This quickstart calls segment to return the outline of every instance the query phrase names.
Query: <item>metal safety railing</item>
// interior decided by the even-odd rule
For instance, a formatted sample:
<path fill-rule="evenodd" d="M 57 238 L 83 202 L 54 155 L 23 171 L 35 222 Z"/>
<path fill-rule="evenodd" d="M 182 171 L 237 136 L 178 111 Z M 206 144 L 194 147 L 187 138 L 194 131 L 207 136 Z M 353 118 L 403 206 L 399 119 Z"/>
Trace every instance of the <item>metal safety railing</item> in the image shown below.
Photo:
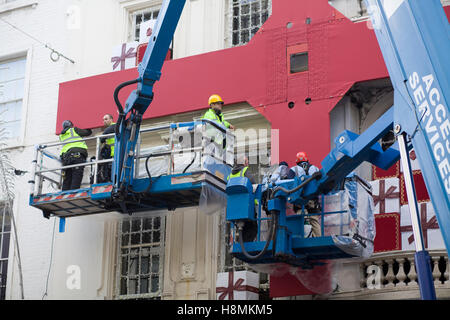
<path fill-rule="evenodd" d="M 232 166 L 234 161 L 234 151 L 235 137 L 230 131 L 211 120 L 204 119 L 196 121 L 170 124 L 145 128 L 141 128 L 134 158 L 134 178 L 147 177 L 153 170 L 152 176 L 185 173 L 193 170 L 200 171 L 211 171 L 209 164 Z M 82 187 L 86 187 L 98 183 L 99 170 L 101 165 L 112 165 L 113 159 L 101 159 L 102 141 L 115 136 L 115 133 L 95 136 L 80 139 L 88 145 L 88 157 L 86 163 L 63 165 L 59 152 L 66 143 L 62 142 L 53 142 L 36 145 L 33 157 L 30 182 L 31 187 L 30 194 L 38 195 L 61 190 L 63 179 L 62 170 L 78 167 L 90 167 L 89 182 L 86 182 L 86 172 L 84 172 Z M 45 181 L 50 185 L 44 186 Z"/>
<path fill-rule="evenodd" d="M 354 239 L 358 241 L 372 242 L 375 235 L 375 226 L 371 185 L 356 175 L 352 179 L 353 183 L 350 182 L 348 189 L 333 191 L 326 195 L 322 194 L 318 196 L 313 202 L 317 207 L 309 213 L 305 205 L 295 205 L 286 201 L 286 210 L 285 214 L 288 219 L 302 219 L 302 225 L 306 224 L 311 226 L 311 230 L 306 234 L 306 228 L 298 235 L 294 235 L 293 238 L 301 238 L 331 236 L 346 236 L 362 235 L 362 237 L 355 236 Z M 256 223 L 256 228 L 257 232 L 254 241 L 266 241 L 269 233 L 272 218 L 267 215 L 266 209 L 263 210 L 263 203 L 260 201 L 255 201 Z M 257 198 L 262 196 L 258 188 L 255 194 Z M 237 239 L 234 228 L 232 235 L 232 239 Z M 316 234 L 312 235 L 314 229 L 313 224 L 316 224 Z"/>

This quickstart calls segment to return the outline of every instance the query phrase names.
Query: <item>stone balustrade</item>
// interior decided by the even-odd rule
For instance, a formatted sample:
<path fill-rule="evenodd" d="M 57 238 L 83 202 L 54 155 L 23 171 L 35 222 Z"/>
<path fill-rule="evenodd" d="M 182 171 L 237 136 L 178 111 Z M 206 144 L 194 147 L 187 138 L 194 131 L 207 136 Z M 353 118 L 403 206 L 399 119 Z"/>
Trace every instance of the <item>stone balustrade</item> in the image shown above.
<path fill-rule="evenodd" d="M 414 251 L 393 251 L 391 252 L 374 254 L 371 258 L 363 262 L 359 263 L 359 287 L 352 290 L 346 290 L 345 286 L 337 289 L 333 294 L 327 296 L 328 299 L 420 299 L 420 294 L 416 270 L 415 266 Z M 430 260 L 436 293 L 438 299 L 450 299 L 449 262 L 446 250 L 429 250 Z M 356 263 L 348 263 L 346 267 L 354 267 Z"/>

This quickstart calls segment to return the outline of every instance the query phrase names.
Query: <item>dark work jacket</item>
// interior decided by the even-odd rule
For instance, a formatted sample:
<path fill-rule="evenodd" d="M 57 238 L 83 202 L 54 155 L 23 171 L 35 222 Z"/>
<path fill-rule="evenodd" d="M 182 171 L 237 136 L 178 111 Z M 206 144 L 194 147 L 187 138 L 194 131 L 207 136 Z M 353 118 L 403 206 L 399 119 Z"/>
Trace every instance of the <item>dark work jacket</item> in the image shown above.
<path fill-rule="evenodd" d="M 111 124 L 113 125 L 108 126 L 104 131 L 102 134 L 104 135 L 108 134 L 115 133 L 115 128 L 116 124 Z M 101 143 L 104 143 L 106 140 L 106 138 L 102 138 L 100 139 Z"/>

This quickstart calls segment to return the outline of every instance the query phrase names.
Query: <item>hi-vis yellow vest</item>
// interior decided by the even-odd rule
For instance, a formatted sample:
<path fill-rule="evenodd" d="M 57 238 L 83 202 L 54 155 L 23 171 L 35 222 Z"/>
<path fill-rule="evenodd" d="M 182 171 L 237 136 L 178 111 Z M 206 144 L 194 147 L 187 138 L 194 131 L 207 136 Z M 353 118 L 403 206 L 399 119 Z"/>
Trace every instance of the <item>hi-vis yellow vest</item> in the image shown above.
<path fill-rule="evenodd" d="M 232 178 L 239 177 L 244 177 L 246 172 L 248 168 L 249 167 L 244 167 L 241 171 L 235 174 L 231 174 L 227 177 L 227 181 Z"/>
<path fill-rule="evenodd" d="M 60 155 L 66 153 L 69 149 L 74 148 L 79 148 L 86 149 L 87 151 L 88 148 L 86 144 L 79 135 L 75 132 L 74 128 L 70 128 L 63 134 L 59 134 L 59 138 L 61 142 L 68 142 L 63 147 L 60 153 Z"/>
<path fill-rule="evenodd" d="M 212 108 L 209 108 L 202 118 L 203 119 L 215 120 L 216 121 L 228 128 L 230 127 L 230 123 L 224 120 L 223 119 L 223 114 L 220 118 Z"/>
<path fill-rule="evenodd" d="M 114 157 L 114 153 L 115 141 L 115 136 L 112 137 L 107 139 L 106 140 L 106 144 L 110 145 L 111 149 L 111 157 Z M 116 124 L 114 123 L 110 124 L 112 125 Z"/>

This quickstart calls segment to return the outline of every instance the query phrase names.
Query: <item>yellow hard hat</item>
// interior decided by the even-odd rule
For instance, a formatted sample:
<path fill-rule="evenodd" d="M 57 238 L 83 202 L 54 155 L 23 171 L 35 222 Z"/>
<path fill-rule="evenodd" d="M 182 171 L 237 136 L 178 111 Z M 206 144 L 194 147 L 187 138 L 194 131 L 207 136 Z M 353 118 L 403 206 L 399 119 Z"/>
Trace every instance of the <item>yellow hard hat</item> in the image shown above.
<path fill-rule="evenodd" d="M 223 104 L 224 103 L 222 99 L 219 95 L 215 94 L 214 94 L 212 95 L 211 95 L 208 101 L 208 105 L 212 105 L 210 104 L 215 103 L 219 102 Z"/>

